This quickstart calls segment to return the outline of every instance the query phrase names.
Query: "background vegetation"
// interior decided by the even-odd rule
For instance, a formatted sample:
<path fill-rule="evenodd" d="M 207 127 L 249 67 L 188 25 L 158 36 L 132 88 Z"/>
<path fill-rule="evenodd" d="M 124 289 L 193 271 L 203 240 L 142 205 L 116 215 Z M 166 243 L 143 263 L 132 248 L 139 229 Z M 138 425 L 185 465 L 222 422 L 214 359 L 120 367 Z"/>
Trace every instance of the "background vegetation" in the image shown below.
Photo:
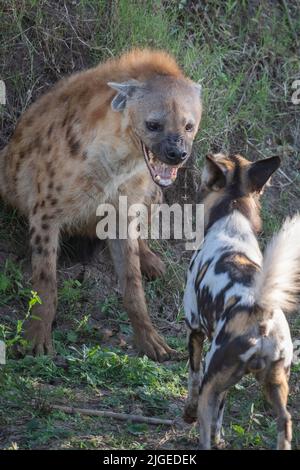
<path fill-rule="evenodd" d="M 203 156 L 209 151 L 225 150 L 242 153 L 253 159 L 276 154 L 282 157 L 283 163 L 264 199 L 263 209 L 264 229 L 261 238 L 262 245 L 280 225 L 285 216 L 300 208 L 300 158 L 299 105 L 291 104 L 292 82 L 300 77 L 299 49 L 300 15 L 299 1 L 244 0 L 240 1 L 100 0 L 11 0 L 0 2 L 0 78 L 6 82 L 7 104 L 1 107 L 0 124 L 0 146 L 4 145 L 13 131 L 18 117 L 31 103 L 61 77 L 95 64 L 133 46 L 164 47 L 176 56 L 188 75 L 203 84 L 204 116 L 195 146 L 196 180 L 200 178 Z M 77 448 L 146 449 L 155 448 L 185 449 L 197 447 L 197 430 L 182 423 L 180 418 L 186 393 L 187 375 L 186 360 L 158 365 L 145 358 L 137 358 L 131 344 L 131 328 L 111 279 L 115 279 L 105 246 L 88 263 L 63 254 L 59 267 L 59 310 L 54 335 L 58 358 L 18 358 L 13 351 L 13 344 L 20 344 L 21 323 L 31 303 L 37 301 L 31 293 L 29 260 L 26 222 L 13 211 L 0 206 L 0 334 L 9 344 L 7 365 L 0 370 L 0 447 L 5 448 Z M 275 446 L 276 428 L 274 417 L 253 380 L 248 377 L 231 391 L 225 417 L 226 439 L 230 448 L 271 448 Z M 190 253 L 185 253 L 181 244 L 156 245 L 168 264 L 166 279 L 145 284 L 152 319 L 171 344 L 179 350 L 185 351 L 182 303 L 184 276 Z M 144 424 L 121 423 L 107 419 L 69 415 L 49 409 L 51 403 L 96 408 L 177 419 L 178 423 L 174 428 L 159 427 L 154 429 Z M 294 447 L 300 447 L 299 410 L 299 366 L 294 365 L 291 379 L 290 408 L 294 418 Z M 300 337 L 300 320 L 296 315 L 291 321 L 293 338 Z"/>

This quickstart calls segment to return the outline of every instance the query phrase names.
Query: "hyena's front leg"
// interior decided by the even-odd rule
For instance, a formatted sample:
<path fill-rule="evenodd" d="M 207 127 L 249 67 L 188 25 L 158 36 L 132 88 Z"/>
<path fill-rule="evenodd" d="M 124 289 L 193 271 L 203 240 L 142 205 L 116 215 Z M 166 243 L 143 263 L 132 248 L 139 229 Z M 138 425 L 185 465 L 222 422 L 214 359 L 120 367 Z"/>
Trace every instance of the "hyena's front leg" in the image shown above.
<path fill-rule="evenodd" d="M 53 354 L 52 337 L 52 324 L 55 316 L 57 304 L 56 267 L 56 262 L 58 246 L 59 230 L 58 225 L 48 222 L 45 216 L 38 214 L 30 219 L 30 243 L 32 251 L 32 278 L 33 288 L 38 294 L 42 302 L 41 305 L 37 304 L 33 307 L 32 314 L 32 318 L 29 319 L 25 334 L 30 343 L 30 347 L 36 355 L 49 354 Z"/>
<path fill-rule="evenodd" d="M 141 270 L 144 275 L 149 279 L 155 279 L 164 275 L 166 270 L 164 262 L 160 258 L 160 257 L 151 251 L 145 239 L 139 239 L 139 246 L 140 258 Z"/>
<path fill-rule="evenodd" d="M 124 301 L 124 306 L 127 311 L 133 327 L 134 335 L 134 341 L 140 352 L 157 361 L 162 361 L 168 359 L 173 350 L 167 345 L 154 328 L 148 314 L 142 280 L 138 240 L 125 239 L 127 240 L 110 240 L 109 244 L 116 271 L 118 275 Z"/>
<path fill-rule="evenodd" d="M 151 251 L 146 240 L 144 239 L 139 239 L 139 246 L 140 258 L 141 270 L 144 275 L 149 279 L 155 279 L 164 275 L 166 270 L 165 265 L 161 258 L 156 254 Z M 162 191 L 157 185 L 153 183 L 151 178 L 151 180 L 149 183 L 149 187 L 146 192 L 147 196 L 142 195 L 141 198 L 143 200 L 143 204 L 147 206 L 148 213 L 147 222 L 147 226 L 150 220 L 152 224 L 152 208 L 154 204 L 157 205 L 162 202 Z"/>

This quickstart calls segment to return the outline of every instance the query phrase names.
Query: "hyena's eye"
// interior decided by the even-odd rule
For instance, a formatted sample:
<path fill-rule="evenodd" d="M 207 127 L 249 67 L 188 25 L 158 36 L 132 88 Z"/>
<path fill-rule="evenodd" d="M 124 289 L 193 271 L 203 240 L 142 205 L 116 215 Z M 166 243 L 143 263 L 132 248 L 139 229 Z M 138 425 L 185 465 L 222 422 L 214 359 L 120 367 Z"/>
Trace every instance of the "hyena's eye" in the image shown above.
<path fill-rule="evenodd" d="M 185 129 L 188 133 L 189 132 L 193 131 L 194 127 L 195 126 L 191 123 L 187 123 L 185 127 Z"/>
<path fill-rule="evenodd" d="M 163 128 L 162 124 L 156 121 L 146 121 L 146 127 L 149 131 L 153 132 L 157 132 L 162 130 Z"/>

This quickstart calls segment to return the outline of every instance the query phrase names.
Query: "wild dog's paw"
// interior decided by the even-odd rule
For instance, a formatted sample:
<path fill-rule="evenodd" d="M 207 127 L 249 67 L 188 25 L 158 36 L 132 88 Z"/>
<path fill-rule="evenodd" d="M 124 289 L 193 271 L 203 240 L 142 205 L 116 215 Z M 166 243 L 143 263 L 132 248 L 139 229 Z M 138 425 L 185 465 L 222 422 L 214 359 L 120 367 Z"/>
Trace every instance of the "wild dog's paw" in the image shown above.
<path fill-rule="evenodd" d="M 215 438 L 215 440 L 214 445 L 216 449 L 220 450 L 225 449 L 227 444 L 224 438 Z"/>
<path fill-rule="evenodd" d="M 47 325 L 40 321 L 36 320 L 32 320 L 28 325 L 25 331 L 25 338 L 28 342 L 27 351 L 32 352 L 35 356 L 48 355 L 54 356 L 55 353 L 52 342 L 51 330 L 51 326 Z"/>
<path fill-rule="evenodd" d="M 196 403 L 187 402 L 184 409 L 183 418 L 186 423 L 191 424 L 197 420 L 197 418 L 198 404 Z"/>
<path fill-rule="evenodd" d="M 155 361 L 162 362 L 172 358 L 173 355 L 176 355 L 176 351 L 169 347 L 165 342 L 159 335 L 154 329 L 150 329 L 140 330 L 134 334 L 134 342 L 140 353 L 146 355 L 150 358 Z"/>
<path fill-rule="evenodd" d="M 164 262 L 156 254 L 149 250 L 149 251 L 140 254 L 141 270 L 142 272 L 148 279 L 153 280 L 164 275 L 166 271 L 166 268 Z"/>

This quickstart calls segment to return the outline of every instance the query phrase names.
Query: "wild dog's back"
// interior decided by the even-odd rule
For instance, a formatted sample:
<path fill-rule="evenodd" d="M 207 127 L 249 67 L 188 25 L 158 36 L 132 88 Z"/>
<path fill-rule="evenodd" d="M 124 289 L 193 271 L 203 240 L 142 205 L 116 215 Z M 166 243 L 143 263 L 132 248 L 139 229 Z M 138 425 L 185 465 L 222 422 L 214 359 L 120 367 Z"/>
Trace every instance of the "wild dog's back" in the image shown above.
<path fill-rule="evenodd" d="M 254 302 L 253 289 L 250 285 L 254 283 L 254 276 L 260 268 L 262 257 L 256 238 L 252 231 L 250 223 L 243 215 L 237 211 L 227 218 L 220 218 L 206 235 L 200 250 L 195 254 L 189 267 L 184 299 L 184 306 L 187 325 L 193 328 L 202 327 L 209 338 L 213 337 L 215 328 L 227 305 L 233 306 L 238 304 L 253 306 Z M 239 231 L 234 231 L 237 226 Z"/>

